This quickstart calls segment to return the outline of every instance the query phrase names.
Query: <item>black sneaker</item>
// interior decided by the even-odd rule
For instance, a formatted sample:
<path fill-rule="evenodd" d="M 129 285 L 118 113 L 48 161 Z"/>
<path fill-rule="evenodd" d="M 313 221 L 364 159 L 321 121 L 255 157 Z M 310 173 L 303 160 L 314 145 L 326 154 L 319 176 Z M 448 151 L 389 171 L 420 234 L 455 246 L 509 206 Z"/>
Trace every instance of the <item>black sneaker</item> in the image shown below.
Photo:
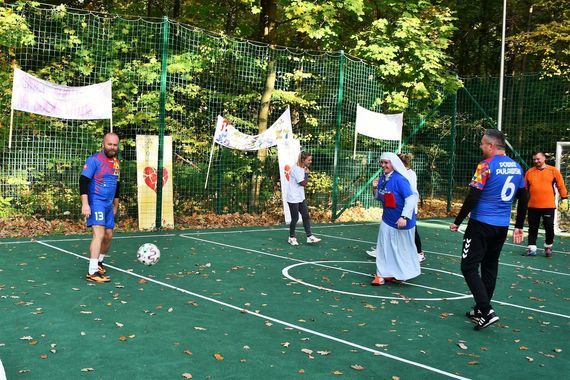
<path fill-rule="evenodd" d="M 475 326 L 475 330 L 480 330 L 485 328 L 498 321 L 500 319 L 499 318 L 495 313 L 493 309 L 492 309 L 484 316 L 480 316 L 477 320 L 477 325 Z"/>
<path fill-rule="evenodd" d="M 481 316 L 482 318 L 482 314 L 480 310 L 474 308 L 466 312 L 465 315 L 468 318 L 476 322 Z"/>
<path fill-rule="evenodd" d="M 98 265 L 98 272 L 102 274 L 106 274 L 106 269 L 103 263 L 104 262 L 99 262 Z"/>

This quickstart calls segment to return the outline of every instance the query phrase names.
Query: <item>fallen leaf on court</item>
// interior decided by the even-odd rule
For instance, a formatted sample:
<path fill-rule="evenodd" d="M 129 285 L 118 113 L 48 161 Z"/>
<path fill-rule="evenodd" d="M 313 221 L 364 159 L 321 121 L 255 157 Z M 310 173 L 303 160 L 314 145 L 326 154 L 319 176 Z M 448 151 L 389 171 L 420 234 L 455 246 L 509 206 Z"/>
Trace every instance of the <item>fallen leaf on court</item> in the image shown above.
<path fill-rule="evenodd" d="M 363 370 L 364 368 L 363 366 L 356 364 L 354 364 L 350 366 L 353 369 L 359 371 Z"/>
<path fill-rule="evenodd" d="M 461 342 L 457 344 L 461 349 L 466 350 L 468 347 L 463 343 Z"/>
<path fill-rule="evenodd" d="M 452 316 L 452 314 L 445 312 L 444 312 L 440 314 L 440 318 L 445 319 L 449 317 L 451 314 Z"/>
<path fill-rule="evenodd" d="M 80 288 L 72 288 L 72 290 L 76 291 L 80 291 Z"/>
<path fill-rule="evenodd" d="M 269 327 L 273 325 L 273 323 L 267 321 L 266 320 L 265 325 Z"/>
<path fill-rule="evenodd" d="M 42 359 L 47 359 L 48 357 L 48 355 L 46 354 L 41 354 L 40 357 Z"/>
<path fill-rule="evenodd" d="M 90 311 L 80 311 L 81 314 L 92 314 L 92 312 Z"/>
<path fill-rule="evenodd" d="M 250 348 L 250 346 L 246 345 L 244 345 L 243 348 L 243 350 L 249 350 Z"/>
<path fill-rule="evenodd" d="M 173 309 L 171 306 L 168 310 L 169 313 L 173 311 Z"/>
<path fill-rule="evenodd" d="M 190 350 L 187 349 L 183 351 L 184 353 L 190 356 L 194 355 L 193 354 Z"/>
<path fill-rule="evenodd" d="M 392 380 L 399 380 L 401 379 L 397 376 L 392 376 Z"/>
<path fill-rule="evenodd" d="M 139 284 L 146 284 L 147 282 L 146 280 L 142 279 L 141 279 L 136 282 Z"/>
<path fill-rule="evenodd" d="M 125 336 L 120 336 L 118 339 L 121 341 L 126 341 L 129 339 Z"/>
<path fill-rule="evenodd" d="M 93 368 L 87 367 L 89 368 L 83 368 L 82 367 L 81 372 L 89 372 L 94 371 L 94 368 Z"/>
<path fill-rule="evenodd" d="M 526 358 L 529 362 L 533 362 L 534 360 L 534 358 L 530 357 L 527 356 Z"/>
<path fill-rule="evenodd" d="M 376 309 L 376 306 L 369 304 L 367 304 L 363 306 L 366 308 L 371 309 Z"/>
<path fill-rule="evenodd" d="M 303 369 L 299 369 L 297 372 L 300 374 L 304 374 L 305 372 L 305 370 Z"/>
<path fill-rule="evenodd" d="M 520 350 L 528 350 L 528 347 L 524 346 L 520 346 L 519 349 Z"/>
<path fill-rule="evenodd" d="M 119 322 L 115 322 L 116 326 L 120 328 L 121 328 L 125 325 Z"/>
<path fill-rule="evenodd" d="M 214 353 L 214 358 L 219 361 L 225 360 L 224 359 L 224 358 L 221 354 L 217 353 L 215 355 Z"/>
<path fill-rule="evenodd" d="M 317 351 L 318 354 L 322 356 L 325 356 L 330 354 L 332 352 L 328 351 Z"/>
<path fill-rule="evenodd" d="M 562 349 L 558 348 L 554 348 L 553 351 L 558 353 L 562 352 Z"/>
<path fill-rule="evenodd" d="M 304 348 L 300 350 L 302 351 L 302 352 L 307 354 L 310 355 L 314 352 L 313 351 L 309 349 L 305 348 Z"/>
<path fill-rule="evenodd" d="M 470 361 L 469 360 L 468 365 L 477 365 L 480 363 L 477 361 Z"/>
<path fill-rule="evenodd" d="M 188 373 L 183 373 L 182 376 L 185 379 L 192 379 L 192 374 Z"/>
<path fill-rule="evenodd" d="M 381 348 L 385 348 L 388 347 L 388 344 L 375 344 L 375 347 Z"/>
<path fill-rule="evenodd" d="M 331 373 L 334 375 L 343 375 L 343 372 L 338 370 L 336 370 Z"/>
<path fill-rule="evenodd" d="M 391 300 L 390 303 L 393 304 L 397 304 L 400 302 L 397 300 Z"/>
<path fill-rule="evenodd" d="M 32 371 L 28 369 L 21 369 L 23 370 L 19 370 L 18 373 L 29 373 Z"/>
<path fill-rule="evenodd" d="M 280 344 L 284 347 L 289 347 L 290 343 L 288 342 L 283 342 Z"/>
<path fill-rule="evenodd" d="M 196 326 L 195 325 L 194 329 L 200 331 L 204 331 L 208 329 L 202 327 Z"/>

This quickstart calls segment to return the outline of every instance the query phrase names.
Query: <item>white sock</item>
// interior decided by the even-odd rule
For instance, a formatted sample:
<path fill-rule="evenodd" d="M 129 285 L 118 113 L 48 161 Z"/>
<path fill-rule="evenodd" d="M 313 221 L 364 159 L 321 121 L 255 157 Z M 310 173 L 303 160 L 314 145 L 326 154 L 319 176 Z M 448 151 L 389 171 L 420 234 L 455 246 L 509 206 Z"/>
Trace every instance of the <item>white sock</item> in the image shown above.
<path fill-rule="evenodd" d="M 90 276 L 98 271 L 98 259 L 89 259 L 89 271 L 88 269 Z"/>
<path fill-rule="evenodd" d="M 104 254 L 100 254 L 98 260 L 99 263 L 103 262 L 104 259 L 106 255 Z"/>
<path fill-rule="evenodd" d="M 537 250 L 537 246 L 535 245 L 528 245 L 528 247 L 527 248 L 534 252 L 535 251 Z"/>
<path fill-rule="evenodd" d="M 553 244 L 549 244 L 548 246 L 548 244 L 544 244 L 544 248 L 552 248 Z"/>

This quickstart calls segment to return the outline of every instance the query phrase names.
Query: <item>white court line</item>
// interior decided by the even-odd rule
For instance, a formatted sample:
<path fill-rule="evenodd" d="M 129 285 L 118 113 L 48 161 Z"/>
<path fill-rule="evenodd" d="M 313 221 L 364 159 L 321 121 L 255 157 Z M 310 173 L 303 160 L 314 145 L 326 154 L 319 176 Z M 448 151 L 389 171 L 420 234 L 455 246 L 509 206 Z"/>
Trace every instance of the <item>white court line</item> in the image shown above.
<path fill-rule="evenodd" d="M 312 284 L 299 279 L 290 275 L 289 270 L 302 265 L 313 265 L 322 266 L 318 264 L 329 262 L 330 263 L 361 263 L 368 264 L 371 262 L 357 261 L 315 261 L 313 262 L 304 262 L 291 265 L 282 270 L 282 274 L 287 278 L 293 281 L 304 285 L 310 287 L 326 291 L 342 294 L 362 297 L 383 299 L 413 301 L 438 301 L 455 300 L 471 298 L 471 295 L 467 295 L 460 293 L 438 289 L 422 285 L 410 283 L 402 281 L 403 284 L 439 291 L 452 294 L 459 295 L 458 297 L 438 298 L 414 298 L 403 296 L 395 297 L 351 292 L 334 289 Z M 345 272 L 353 273 L 370 277 L 374 277 L 374 276 L 364 273 L 344 269 L 344 268 L 332 266 L 327 266 L 329 268 Z M 441 271 L 453 275 L 457 275 L 449 272 Z"/>
<path fill-rule="evenodd" d="M 182 234 L 178 236 L 185 238 L 199 241 L 222 246 L 260 254 L 264 255 L 298 262 L 302 263 L 306 261 L 301 260 L 278 255 L 257 250 L 216 242 L 190 236 L 186 236 Z M 500 301 L 493 300 L 493 302 L 504 305 L 522 309 L 536 312 L 546 314 L 557 316 L 570 319 L 570 315 L 561 314 L 544 310 L 531 308 L 529 307 L 518 305 Z M 431 288 L 444 292 L 450 292 L 445 290 L 436 288 Z M 325 265 L 319 264 L 314 264 L 319 266 L 323 266 Z M 332 267 L 335 269 L 340 269 L 337 267 Z"/>
<path fill-rule="evenodd" d="M 241 230 L 217 231 L 202 231 L 190 232 L 182 233 L 182 235 L 206 235 L 223 234 L 242 233 L 261 232 L 284 231 L 288 231 L 290 227 L 286 226 L 288 227 L 274 228 L 255 229 Z M 342 224 L 334 225 L 312 226 L 313 230 L 319 229 L 332 228 L 346 227 L 355 226 L 360 226 L 372 224 L 376 223 L 360 223 L 356 224 Z"/>
<path fill-rule="evenodd" d="M 530 270 L 537 271 L 554 274 L 566 276 L 570 276 L 570 273 L 562 272 L 555 271 L 532 267 L 533 266 L 526 266 L 522 265 L 505 263 L 499 262 L 499 265 L 507 266 L 517 268 Z M 332 235 L 320 234 L 320 236 L 343 240 L 351 241 L 376 245 L 378 243 L 365 240 L 359 239 L 349 238 Z M 430 253 L 442 256 L 446 256 L 456 258 L 460 257 L 459 253 L 456 255 L 426 250 L 424 248 L 424 252 Z"/>
<path fill-rule="evenodd" d="M 118 239 L 129 239 L 138 238 L 161 237 L 167 237 L 178 236 L 175 234 L 170 233 L 168 234 L 160 234 L 144 235 L 122 236 L 113 236 L 113 240 Z M 91 237 L 81 238 L 62 239 L 42 240 L 45 242 L 59 242 L 82 241 L 91 241 L 93 237 L 89 236 Z M 0 245 L 20 244 L 29 243 L 34 243 L 39 242 L 34 238 L 30 239 L 32 240 L 26 241 L 16 241 L 0 242 Z"/>
<path fill-rule="evenodd" d="M 215 299 L 160 281 L 150 278 L 106 264 L 106 268 L 111 268 L 120 272 L 137 277 L 156 284 L 220 305 L 264 320 L 269 320 L 273 322 L 330 340 L 369 352 L 375 355 L 381 356 L 433 372 L 452 378 L 459 379 L 469 379 L 464 377 L 451 373 L 420 363 L 380 351 L 329 335 L 294 324 L 263 314 L 255 312 Z M 81 255 L 60 248 L 41 241 L 36 242 L 64 253 L 69 254 L 87 260 L 89 260 Z"/>

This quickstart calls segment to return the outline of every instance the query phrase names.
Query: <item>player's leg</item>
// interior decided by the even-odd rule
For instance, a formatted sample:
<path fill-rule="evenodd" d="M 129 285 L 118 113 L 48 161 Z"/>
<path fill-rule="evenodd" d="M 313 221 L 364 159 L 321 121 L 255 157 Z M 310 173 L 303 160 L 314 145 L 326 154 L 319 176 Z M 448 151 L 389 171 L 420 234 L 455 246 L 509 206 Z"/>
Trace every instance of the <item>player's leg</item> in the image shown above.
<path fill-rule="evenodd" d="M 461 270 L 465 280 L 475 300 L 475 309 L 484 312 L 490 310 L 490 301 L 484 284 L 479 273 L 479 268 L 487 249 L 487 234 L 489 225 L 471 219 L 468 223 L 464 236 L 461 254 Z"/>
<path fill-rule="evenodd" d="M 424 261 L 425 259 L 425 254 L 422 249 L 422 245 L 420 236 L 418 232 L 418 228 L 416 224 L 414 236 L 416 249 L 417 251 L 418 259 L 420 263 Z"/>
<path fill-rule="evenodd" d="M 494 293 L 498 271 L 500 254 L 508 233 L 508 227 L 494 227 L 496 230 L 494 236 L 488 238 L 488 244 L 486 253 L 481 264 L 481 277 L 486 289 L 489 300 L 491 300 Z"/>
<path fill-rule="evenodd" d="M 552 251 L 552 247 L 554 239 L 554 217 L 555 209 L 543 209 L 542 218 L 543 222 L 543 226 L 545 230 L 545 244 L 544 242 L 545 249 L 545 253 L 546 257 L 551 257 Z"/>
<path fill-rule="evenodd" d="M 297 203 L 289 203 L 288 201 L 288 204 L 291 216 L 291 222 L 289 228 L 289 234 L 288 243 L 292 245 L 298 245 L 298 242 L 295 235 L 296 224 L 297 224 L 299 217 L 299 204 Z"/>
<path fill-rule="evenodd" d="M 87 219 L 87 226 L 92 227 L 92 240 L 90 246 L 90 258 L 89 262 L 88 273 L 86 276 L 87 281 L 96 282 L 108 282 L 109 278 L 98 272 L 98 261 L 105 235 L 105 207 L 101 204 L 94 203 L 89 206 L 91 206 L 91 214 Z"/>
<path fill-rule="evenodd" d="M 106 275 L 106 269 L 103 263 L 106 256 L 110 248 L 113 235 L 113 229 L 115 225 L 114 218 L 113 208 L 112 205 L 105 208 L 105 230 L 104 237 L 102 242 L 100 254 L 98 260 L 99 264 L 98 265 L 99 272 Z"/>
<path fill-rule="evenodd" d="M 321 241 L 321 239 L 316 237 L 312 234 L 311 227 L 310 217 L 306 200 L 303 200 L 299 205 L 299 211 L 302 217 L 303 226 L 307 237 L 307 243 L 317 243 Z"/>
<path fill-rule="evenodd" d="M 524 255 L 529 256 L 535 256 L 536 254 L 537 247 L 536 245 L 540 220 L 542 213 L 540 209 L 532 208 L 528 208 L 528 226 L 529 224 L 528 233 L 528 245 L 525 251 Z"/>

